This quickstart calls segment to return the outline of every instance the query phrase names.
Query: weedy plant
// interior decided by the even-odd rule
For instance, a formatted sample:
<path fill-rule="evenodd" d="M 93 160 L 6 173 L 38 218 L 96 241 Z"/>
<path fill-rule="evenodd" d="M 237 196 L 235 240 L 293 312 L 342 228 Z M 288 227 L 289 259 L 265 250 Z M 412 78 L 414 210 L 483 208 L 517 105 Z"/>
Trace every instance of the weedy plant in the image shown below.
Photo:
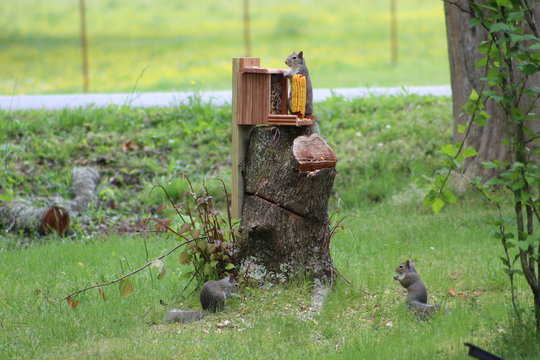
<path fill-rule="evenodd" d="M 183 203 L 177 204 L 171 202 L 182 222 L 178 230 L 172 232 L 179 235 L 188 233 L 193 238 L 199 238 L 201 234 L 205 236 L 194 242 L 188 244 L 180 254 L 180 264 L 193 264 L 193 271 L 187 272 L 184 276 L 195 277 L 201 285 L 208 280 L 221 278 L 229 271 L 235 269 L 234 260 L 235 228 L 231 216 L 229 205 L 227 199 L 227 215 L 225 220 L 214 206 L 213 197 L 209 194 L 207 186 L 203 184 L 201 193 L 196 192 L 189 178 L 182 174 L 181 176 L 189 183 L 189 189 L 182 196 Z M 225 198 L 228 199 L 228 194 L 225 184 L 222 179 L 216 179 L 221 182 Z M 181 210 L 186 211 L 183 216 Z M 165 188 L 161 188 L 166 192 Z"/>
<path fill-rule="evenodd" d="M 515 289 L 515 274 L 524 276 L 533 295 L 535 324 L 536 330 L 540 334 L 540 238 L 535 228 L 540 222 L 540 168 L 537 163 L 539 150 L 536 141 L 540 136 L 540 131 L 534 129 L 540 117 L 535 112 L 539 105 L 540 89 L 532 78 L 540 72 L 540 32 L 535 20 L 538 2 L 507 0 L 469 1 L 467 8 L 456 2 L 446 0 L 471 16 L 471 27 L 480 27 L 486 34 L 486 39 L 477 47 L 483 56 L 475 66 L 485 69 L 481 89 L 473 89 L 463 109 L 468 116 L 468 124 L 458 126 L 458 131 L 464 134 L 464 141 L 443 146 L 442 151 L 448 157 L 447 168 L 438 172 L 424 201 L 438 213 L 444 205 L 455 201 L 457 197 L 446 187 L 453 171 L 463 174 L 462 160 L 478 155 L 476 149 L 464 146 L 473 126 L 487 126 L 491 115 L 486 110 L 486 101 L 492 101 L 502 110 L 505 132 L 508 137 L 504 144 L 510 151 L 510 161 L 493 160 L 481 163 L 487 168 L 497 169 L 495 176 L 487 181 L 479 177 L 468 179 L 475 187 L 499 212 L 492 222 L 495 227 L 494 236 L 500 240 L 504 250 L 503 263 L 511 285 L 512 301 L 517 319 L 521 322 L 523 311 L 519 305 Z M 502 188 L 510 192 L 512 200 L 509 206 L 513 211 L 513 216 L 507 216 L 505 199 L 498 190 Z"/>
<path fill-rule="evenodd" d="M 167 272 L 163 259 L 182 247 L 185 249 L 180 253 L 179 260 L 181 264 L 193 264 L 193 270 L 182 275 L 191 279 L 188 286 L 194 278 L 201 285 L 208 280 L 222 278 L 226 273 L 235 269 L 234 261 L 235 225 L 232 220 L 228 200 L 227 204 L 227 215 L 226 219 L 222 217 L 220 212 L 215 208 L 207 187 L 203 184 L 201 192 L 195 191 L 192 183 L 184 173 L 178 175 L 189 183 L 189 188 L 180 197 L 180 203 L 175 203 L 163 185 L 157 185 L 165 194 L 169 202 L 174 209 L 180 220 L 179 224 L 173 223 L 170 219 L 164 220 L 153 217 L 144 221 L 145 228 L 152 222 L 156 223 L 156 228 L 158 232 L 170 233 L 178 237 L 181 243 L 159 257 L 128 273 L 116 279 L 91 286 L 72 293 L 64 298 L 73 309 L 79 306 L 75 296 L 90 289 L 97 289 L 101 297 L 106 301 L 106 297 L 103 287 L 118 283 L 121 296 L 128 297 L 135 291 L 135 287 L 129 277 L 138 273 L 147 268 L 156 268 L 158 273 L 157 279 L 161 280 L 166 276 Z M 226 199 L 228 199 L 228 193 L 224 182 L 220 179 L 215 180 L 220 182 Z"/>

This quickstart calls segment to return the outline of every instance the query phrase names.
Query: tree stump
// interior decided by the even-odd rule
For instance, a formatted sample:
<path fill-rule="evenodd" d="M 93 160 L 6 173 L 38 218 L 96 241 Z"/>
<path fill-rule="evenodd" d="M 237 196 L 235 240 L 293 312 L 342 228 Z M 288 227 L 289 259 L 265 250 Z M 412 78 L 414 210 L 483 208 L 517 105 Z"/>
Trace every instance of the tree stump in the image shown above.
<path fill-rule="evenodd" d="M 329 251 L 330 232 L 327 211 L 328 202 L 335 176 L 336 155 L 328 144 L 315 133 L 315 127 L 274 126 L 276 127 L 256 127 L 252 131 L 244 168 L 244 198 L 238 243 L 238 257 L 241 270 L 250 275 L 255 272 L 260 272 L 259 277 L 274 280 L 287 280 L 298 274 L 305 274 L 324 280 L 329 280 L 332 276 L 334 269 Z"/>

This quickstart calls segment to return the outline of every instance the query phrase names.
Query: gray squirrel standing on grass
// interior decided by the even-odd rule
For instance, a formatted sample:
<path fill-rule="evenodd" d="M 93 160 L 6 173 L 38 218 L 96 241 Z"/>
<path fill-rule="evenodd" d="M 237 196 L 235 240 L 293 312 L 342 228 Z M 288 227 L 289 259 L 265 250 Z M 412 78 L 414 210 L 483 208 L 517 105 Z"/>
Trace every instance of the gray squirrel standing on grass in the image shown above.
<path fill-rule="evenodd" d="M 295 51 L 285 59 L 285 64 L 292 68 L 283 75 L 291 80 L 291 89 L 289 92 L 289 96 L 288 107 L 290 112 L 290 108 L 292 100 L 292 77 L 297 74 L 300 74 L 306 77 L 306 104 L 305 115 L 307 116 L 312 115 L 313 111 L 313 91 L 308 69 L 303 55 L 303 51 L 301 51 L 297 54 Z"/>
<path fill-rule="evenodd" d="M 183 323 L 187 323 L 200 320 L 205 316 L 207 312 L 215 312 L 224 308 L 225 300 L 230 298 L 233 296 L 239 296 L 238 294 L 232 293 L 232 289 L 237 288 L 238 284 L 234 278 L 235 277 L 229 275 L 220 280 L 210 280 L 205 283 L 200 291 L 199 298 L 202 308 L 202 310 L 194 311 L 190 311 L 178 309 L 172 309 L 165 314 L 165 322 L 170 323 L 174 322 Z"/>
<path fill-rule="evenodd" d="M 406 300 L 413 312 L 423 318 L 430 315 L 440 308 L 436 305 L 428 304 L 428 294 L 426 286 L 422 281 L 412 261 L 408 260 L 398 266 L 395 271 L 398 275 L 394 276 L 393 279 L 399 281 L 402 286 L 407 290 L 407 298 Z"/>

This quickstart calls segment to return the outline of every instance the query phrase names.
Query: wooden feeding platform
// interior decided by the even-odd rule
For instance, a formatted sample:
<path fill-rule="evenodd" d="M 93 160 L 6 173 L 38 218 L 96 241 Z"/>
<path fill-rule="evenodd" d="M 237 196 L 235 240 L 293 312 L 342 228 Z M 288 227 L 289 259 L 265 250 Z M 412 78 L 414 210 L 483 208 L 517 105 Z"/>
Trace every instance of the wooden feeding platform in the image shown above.
<path fill-rule="evenodd" d="M 315 116 L 304 116 L 300 113 L 288 114 L 288 78 L 284 76 L 288 69 L 266 68 L 260 67 L 260 58 L 234 58 L 232 76 L 232 123 L 232 216 L 240 219 L 244 195 L 244 182 L 245 160 L 251 132 L 255 126 L 288 126 L 290 131 L 306 129 L 306 126 L 315 125 Z M 313 171 L 329 166 L 332 160 L 329 154 L 317 152 L 311 155 L 304 151 L 298 151 L 300 158 L 298 171 Z"/>
<path fill-rule="evenodd" d="M 315 116 L 310 116 L 304 117 L 300 114 L 288 114 L 288 109 L 287 105 L 288 97 L 288 79 L 283 75 L 289 70 L 276 68 L 264 68 L 260 67 L 260 58 L 240 58 L 236 60 L 233 76 L 233 100 L 234 122 L 238 125 L 269 125 L 310 126 L 315 124 Z"/>

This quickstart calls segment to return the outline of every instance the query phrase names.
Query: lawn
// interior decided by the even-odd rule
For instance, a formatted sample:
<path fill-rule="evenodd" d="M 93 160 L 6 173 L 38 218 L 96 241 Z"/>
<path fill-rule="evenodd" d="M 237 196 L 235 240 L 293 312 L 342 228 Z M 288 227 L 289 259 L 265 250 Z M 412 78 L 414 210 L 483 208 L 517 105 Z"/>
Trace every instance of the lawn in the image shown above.
<path fill-rule="evenodd" d="M 117 285 L 105 287 L 106 301 L 94 290 L 78 296 L 79 306 L 72 310 L 62 298 L 75 290 L 120 276 L 155 258 L 178 244 L 177 238 L 163 234 L 124 233 L 148 216 L 175 219 L 174 211 L 157 211 L 166 200 L 160 191 L 149 192 L 155 184 L 162 184 L 175 200 L 187 186 L 177 173 L 186 172 L 198 187 L 205 181 L 222 210 L 225 202 L 211 179 L 217 176 L 230 183 L 230 107 L 213 107 L 194 98 L 191 103 L 168 108 L 132 109 L 123 106 L 87 110 L 0 112 L 0 201 L 36 195 L 70 195 L 69 170 L 76 165 L 95 165 L 103 176 L 99 189 L 100 205 L 90 208 L 84 218 L 75 219 L 71 232 L 63 238 L 0 233 L 0 359 L 61 359 L 82 358 L 125 359 L 234 359 L 400 359 L 467 359 L 464 342 L 472 342 L 508 359 L 536 359 L 540 351 L 537 341 L 516 330 L 512 321 L 508 282 L 501 262 L 502 246 L 490 236 L 492 209 L 472 194 L 463 194 L 457 204 L 446 207 L 438 216 L 422 205 L 423 176 L 432 174 L 442 161 L 440 146 L 451 140 L 451 101 L 443 97 L 408 96 L 345 100 L 338 97 L 316 104 L 322 133 L 340 157 L 330 211 L 346 217 L 345 226 L 331 241 L 331 251 L 336 267 L 347 281 L 337 282 L 320 314 L 309 313 L 311 283 L 306 279 L 296 279 L 292 284 L 263 287 L 241 287 L 241 298 L 230 301 L 225 311 L 188 325 L 163 324 L 163 314 L 170 308 L 198 309 L 194 285 L 179 297 L 188 280 L 182 277 L 190 268 L 179 264 L 177 252 L 164 259 L 169 275 L 159 281 L 155 270 L 144 271 L 134 276 L 135 292 L 128 298 L 120 297 Z M 441 304 L 444 309 L 427 322 L 415 320 L 404 306 L 405 293 L 392 277 L 395 267 L 406 259 L 413 259 L 429 290 L 431 302 Z M 531 301 L 524 280 L 517 281 L 519 299 L 530 319 Z"/>
<path fill-rule="evenodd" d="M 389 2 L 343 0 L 337 4 L 331 0 L 293 2 L 281 0 L 263 2 L 251 2 L 251 20 L 252 56 L 260 57 L 263 67 L 284 67 L 283 59 L 293 51 L 304 50 L 315 88 L 435 85 L 449 84 L 449 71 L 442 1 L 397 0 L 399 55 L 397 65 L 391 66 Z M 187 2 L 172 0 L 153 2 L 146 0 L 119 1 L 94 0 L 86 1 L 89 50 L 90 92 L 131 92 L 135 86 L 138 91 L 221 90 L 230 88 L 231 58 L 244 56 L 242 12 L 241 1 L 233 3 L 213 0 Z M 78 1 L 67 0 L 47 2 L 36 0 L 4 0 L 0 6 L 0 21 L 3 25 L 0 35 L 0 94 L 75 93 L 82 91 Z"/>

